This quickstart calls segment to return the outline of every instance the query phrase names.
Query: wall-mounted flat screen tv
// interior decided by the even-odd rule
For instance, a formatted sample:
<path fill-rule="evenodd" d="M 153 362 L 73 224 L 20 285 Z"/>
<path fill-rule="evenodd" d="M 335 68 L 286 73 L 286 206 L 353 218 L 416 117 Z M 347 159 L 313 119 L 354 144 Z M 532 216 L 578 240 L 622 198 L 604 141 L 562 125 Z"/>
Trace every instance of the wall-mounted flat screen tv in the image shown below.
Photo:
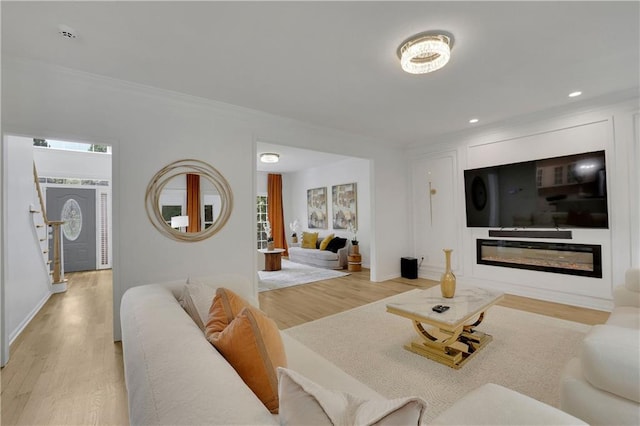
<path fill-rule="evenodd" d="M 467 227 L 530 228 L 609 228 L 605 156 L 605 151 L 598 151 L 558 157 L 468 170 L 464 170 Z"/>

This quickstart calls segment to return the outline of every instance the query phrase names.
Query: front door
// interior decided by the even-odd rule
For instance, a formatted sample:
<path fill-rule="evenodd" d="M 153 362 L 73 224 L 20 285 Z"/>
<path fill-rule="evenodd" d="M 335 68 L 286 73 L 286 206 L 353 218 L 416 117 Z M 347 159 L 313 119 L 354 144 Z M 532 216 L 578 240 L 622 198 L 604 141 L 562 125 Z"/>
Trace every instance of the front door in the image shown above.
<path fill-rule="evenodd" d="M 96 226 L 95 189 L 63 188 L 47 188 L 46 194 L 47 204 L 47 219 L 52 220 L 61 220 L 67 222 L 62 226 L 64 271 L 69 272 L 91 270 L 96 270 Z M 50 240 L 50 253 L 53 253 L 52 240 Z"/>

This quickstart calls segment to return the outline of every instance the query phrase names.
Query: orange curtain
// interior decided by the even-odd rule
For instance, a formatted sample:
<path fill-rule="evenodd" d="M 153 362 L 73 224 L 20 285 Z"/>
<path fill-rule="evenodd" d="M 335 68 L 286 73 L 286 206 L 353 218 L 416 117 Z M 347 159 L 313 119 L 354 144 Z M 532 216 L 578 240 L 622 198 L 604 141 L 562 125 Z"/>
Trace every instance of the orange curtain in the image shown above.
<path fill-rule="evenodd" d="M 268 190 L 267 194 L 268 202 L 268 217 L 271 225 L 274 244 L 276 248 L 282 248 L 286 251 L 282 254 L 288 257 L 288 249 L 286 237 L 286 231 L 284 226 L 284 222 L 282 196 L 282 176 L 278 174 L 268 174 Z"/>
<path fill-rule="evenodd" d="M 189 219 L 189 224 L 187 228 L 187 232 L 198 232 L 201 230 L 200 193 L 200 176 L 196 174 L 187 174 L 187 215 Z"/>

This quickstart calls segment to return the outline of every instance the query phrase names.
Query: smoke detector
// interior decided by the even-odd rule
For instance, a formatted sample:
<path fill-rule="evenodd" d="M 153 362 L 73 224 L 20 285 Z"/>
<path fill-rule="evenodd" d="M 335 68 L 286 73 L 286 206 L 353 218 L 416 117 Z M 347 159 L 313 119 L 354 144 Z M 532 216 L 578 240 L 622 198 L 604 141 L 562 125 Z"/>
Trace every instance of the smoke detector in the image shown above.
<path fill-rule="evenodd" d="M 75 39 L 79 36 L 78 35 L 77 31 L 70 27 L 65 25 L 58 25 L 58 34 L 62 37 L 66 39 Z"/>

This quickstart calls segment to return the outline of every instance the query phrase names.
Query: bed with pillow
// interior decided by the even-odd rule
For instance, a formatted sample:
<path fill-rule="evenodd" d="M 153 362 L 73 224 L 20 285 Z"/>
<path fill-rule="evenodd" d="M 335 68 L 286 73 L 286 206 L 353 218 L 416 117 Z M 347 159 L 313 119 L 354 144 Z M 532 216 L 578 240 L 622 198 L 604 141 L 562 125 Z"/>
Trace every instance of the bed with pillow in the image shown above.
<path fill-rule="evenodd" d="M 350 249 L 350 241 L 346 238 L 337 237 L 333 233 L 322 237 L 316 232 L 303 232 L 301 242 L 297 243 L 292 243 L 288 250 L 289 260 L 293 262 L 305 264 L 312 266 L 330 269 L 343 269 L 347 267 L 348 261 L 347 257 Z"/>
<path fill-rule="evenodd" d="M 387 399 L 277 328 L 276 323 L 258 309 L 256 301 L 245 292 L 253 286 L 239 277 L 220 276 L 132 287 L 123 296 L 120 310 L 125 379 L 128 396 L 130 425 L 301 425 L 305 424 L 420 425 L 428 408 L 424 400 L 411 396 L 395 399 Z M 520 424 L 533 421 L 538 424 L 585 424 L 559 410 L 497 385 L 486 384 L 464 397 L 433 421 L 437 424 Z"/>

